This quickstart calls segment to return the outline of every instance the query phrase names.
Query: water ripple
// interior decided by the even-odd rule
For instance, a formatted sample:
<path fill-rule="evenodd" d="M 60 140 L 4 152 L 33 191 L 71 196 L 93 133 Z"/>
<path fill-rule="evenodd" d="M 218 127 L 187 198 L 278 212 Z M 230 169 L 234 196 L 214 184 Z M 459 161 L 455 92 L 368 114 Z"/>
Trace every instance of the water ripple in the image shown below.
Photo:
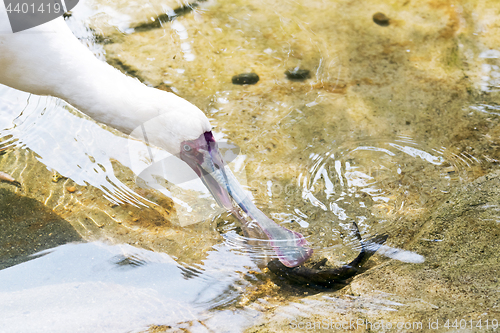
<path fill-rule="evenodd" d="M 467 152 L 457 152 L 454 148 L 438 147 L 430 147 L 408 136 L 399 136 L 392 139 L 368 138 L 356 141 L 345 142 L 330 150 L 322 152 L 320 148 L 309 154 L 309 159 L 301 165 L 291 168 L 286 178 L 295 179 L 292 187 L 297 190 L 271 194 L 268 202 L 258 201 L 259 205 L 272 212 L 271 215 L 276 221 L 305 235 L 309 243 L 318 256 L 328 257 L 339 263 L 347 262 L 354 252 L 360 250 L 360 244 L 353 231 L 353 222 L 357 223 L 364 238 L 385 233 L 396 235 L 402 232 L 402 220 L 418 216 L 428 210 L 455 186 L 476 177 L 488 162 Z M 237 223 L 229 222 L 227 215 L 221 215 L 215 220 L 219 227 L 219 232 L 224 233 L 227 245 L 242 251 L 246 251 L 256 258 L 264 257 L 271 258 L 275 256 L 267 241 L 246 238 L 238 227 Z M 386 246 L 380 254 L 396 259 L 408 262 L 423 262 L 423 258 L 417 254 Z M 270 192 L 277 181 L 267 181 L 266 192 Z"/>

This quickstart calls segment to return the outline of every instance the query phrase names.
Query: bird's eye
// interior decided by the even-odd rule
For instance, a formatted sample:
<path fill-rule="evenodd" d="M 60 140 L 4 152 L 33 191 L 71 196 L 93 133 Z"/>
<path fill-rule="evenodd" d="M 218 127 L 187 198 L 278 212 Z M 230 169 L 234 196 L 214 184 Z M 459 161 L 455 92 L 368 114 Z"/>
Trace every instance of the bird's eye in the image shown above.
<path fill-rule="evenodd" d="M 191 151 L 192 148 L 188 145 L 186 143 L 183 147 L 184 151 L 187 152 Z"/>

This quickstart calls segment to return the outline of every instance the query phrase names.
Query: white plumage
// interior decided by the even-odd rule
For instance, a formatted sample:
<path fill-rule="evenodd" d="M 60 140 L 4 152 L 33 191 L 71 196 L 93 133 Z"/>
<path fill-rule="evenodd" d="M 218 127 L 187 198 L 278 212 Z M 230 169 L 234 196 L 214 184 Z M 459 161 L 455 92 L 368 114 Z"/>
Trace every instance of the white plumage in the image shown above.
<path fill-rule="evenodd" d="M 148 137 L 151 143 L 165 149 L 171 153 L 178 155 L 181 141 L 197 139 L 203 133 L 211 130 L 211 125 L 201 110 L 185 100 L 171 93 L 148 87 L 137 80 L 127 76 L 106 63 L 99 60 L 74 36 L 61 17 L 40 26 L 13 34 L 10 29 L 7 13 L 0 2 L 0 83 L 20 90 L 39 95 L 49 95 L 61 98 L 96 120 L 128 134 L 143 123 L 155 118 L 154 127 L 150 124 L 148 128 Z"/>

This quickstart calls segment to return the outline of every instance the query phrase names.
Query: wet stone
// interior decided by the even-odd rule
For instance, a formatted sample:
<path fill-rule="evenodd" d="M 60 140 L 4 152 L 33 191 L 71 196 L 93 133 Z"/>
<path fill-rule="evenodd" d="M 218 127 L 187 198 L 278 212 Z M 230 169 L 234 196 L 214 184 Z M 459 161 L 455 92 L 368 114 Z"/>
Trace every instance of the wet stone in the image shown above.
<path fill-rule="evenodd" d="M 232 77 L 232 82 L 233 84 L 242 85 L 256 84 L 259 80 L 259 76 L 255 73 L 242 73 Z"/>
<path fill-rule="evenodd" d="M 390 22 L 390 19 L 384 14 L 380 12 L 378 12 L 373 15 L 373 21 L 377 24 L 381 26 L 389 26 Z"/>
<path fill-rule="evenodd" d="M 310 78 L 310 71 L 306 69 L 298 68 L 299 67 L 291 69 L 285 71 L 285 74 L 289 80 L 291 80 L 302 81 L 307 79 Z"/>

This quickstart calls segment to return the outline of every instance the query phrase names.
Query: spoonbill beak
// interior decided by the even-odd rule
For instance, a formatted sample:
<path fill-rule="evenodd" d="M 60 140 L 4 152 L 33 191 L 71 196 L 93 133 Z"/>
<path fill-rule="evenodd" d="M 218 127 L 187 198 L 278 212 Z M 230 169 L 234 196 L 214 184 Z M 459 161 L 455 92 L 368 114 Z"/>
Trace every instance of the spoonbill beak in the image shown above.
<path fill-rule="evenodd" d="M 181 144 L 181 159 L 191 167 L 209 190 L 219 205 L 230 211 L 234 208 L 227 188 L 227 176 L 224 171 L 225 165 L 220 153 L 216 142 L 211 132 L 205 132 L 197 140 L 185 141 Z"/>
<path fill-rule="evenodd" d="M 189 165 L 201 179 L 219 204 L 239 218 L 246 230 L 255 228 L 255 224 L 262 230 L 256 234 L 264 233 L 271 242 L 271 245 L 280 261 L 287 267 L 295 267 L 306 261 L 312 254 L 312 249 L 306 247 L 307 243 L 305 239 L 301 234 L 285 228 L 275 223 L 256 207 L 226 165 L 219 151 L 218 146 L 211 132 L 206 132 L 197 139 L 182 142 L 180 155 L 181 159 Z M 238 206 L 250 217 L 251 221 L 243 217 L 239 212 Z"/>

